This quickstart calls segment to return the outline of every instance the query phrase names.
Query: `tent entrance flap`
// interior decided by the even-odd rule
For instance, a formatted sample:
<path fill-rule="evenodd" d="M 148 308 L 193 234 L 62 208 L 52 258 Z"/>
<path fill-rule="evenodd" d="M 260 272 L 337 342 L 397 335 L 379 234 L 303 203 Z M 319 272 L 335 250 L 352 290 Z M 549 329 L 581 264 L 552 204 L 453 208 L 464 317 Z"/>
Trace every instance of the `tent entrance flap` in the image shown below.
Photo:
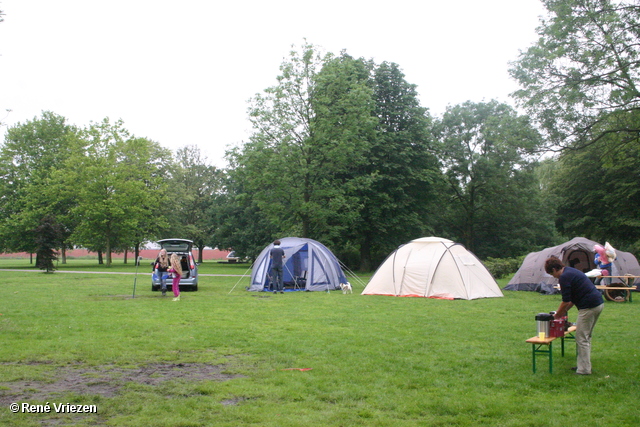
<path fill-rule="evenodd" d="M 564 252 L 563 261 L 564 264 L 577 269 L 581 271 L 589 271 L 595 268 L 594 256 L 589 253 L 583 249 L 572 249 Z"/>
<path fill-rule="evenodd" d="M 285 288 L 294 289 L 299 289 L 305 284 L 301 283 L 303 280 L 303 272 L 306 272 L 308 263 L 309 253 L 307 243 L 301 247 L 297 248 L 296 252 L 292 253 L 288 260 L 284 263 L 283 281 Z"/>

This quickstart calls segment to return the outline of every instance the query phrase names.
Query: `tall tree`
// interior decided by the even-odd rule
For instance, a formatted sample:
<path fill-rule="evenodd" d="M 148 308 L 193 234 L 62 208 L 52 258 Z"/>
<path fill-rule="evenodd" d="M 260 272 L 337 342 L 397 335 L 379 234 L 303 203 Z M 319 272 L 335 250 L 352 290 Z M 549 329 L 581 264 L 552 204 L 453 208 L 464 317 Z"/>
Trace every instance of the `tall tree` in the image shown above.
<path fill-rule="evenodd" d="M 595 142 L 611 133 L 619 134 L 618 143 L 638 143 L 640 132 L 640 91 L 638 87 L 640 71 L 640 6 L 637 1 L 621 0 L 542 0 L 549 13 L 538 28 L 539 40 L 520 55 L 511 67 L 510 72 L 523 88 L 515 92 L 515 97 L 540 124 L 545 131 L 549 142 L 557 147 L 578 147 Z"/>
<path fill-rule="evenodd" d="M 358 182 L 362 184 L 357 188 L 359 215 L 355 225 L 349 228 L 351 235 L 360 249 L 360 269 L 369 270 L 393 249 L 404 242 L 423 235 L 427 232 L 430 207 L 434 200 L 436 178 L 439 173 L 437 159 L 432 153 L 431 119 L 426 109 L 420 106 L 416 86 L 407 82 L 404 75 L 397 64 L 384 62 L 374 68 L 371 79 L 376 131 L 370 142 Z"/>
<path fill-rule="evenodd" d="M 175 162 L 169 150 L 160 146 L 157 142 L 132 136 L 115 147 L 119 155 L 116 166 L 123 179 L 135 181 L 137 185 L 131 189 L 134 194 L 141 193 L 136 196 L 141 204 L 138 211 L 140 215 L 135 218 L 135 225 L 117 249 L 122 250 L 134 248 L 134 254 L 137 260 L 140 248 L 144 242 L 158 238 L 170 225 L 167 218 L 176 204 L 176 197 L 179 205 L 180 195 L 171 192 L 170 184 L 175 172 L 174 166 Z"/>
<path fill-rule="evenodd" d="M 561 232 L 567 235 L 582 235 L 601 242 L 609 241 L 617 247 L 636 251 L 640 249 L 640 220 L 637 213 L 640 207 L 640 145 L 621 144 L 617 140 L 621 135 L 609 135 L 606 139 L 581 150 L 562 153 L 559 160 L 559 168 L 553 180 L 553 187 L 559 198 L 557 224 Z"/>
<path fill-rule="evenodd" d="M 290 60 L 282 65 L 278 86 L 269 89 L 254 99 L 251 112 L 256 130 L 249 143 L 231 153 L 230 163 L 238 166 L 229 172 L 229 177 L 245 180 L 233 188 L 241 188 L 251 196 L 242 203 L 249 212 L 259 212 L 283 233 L 318 239 L 336 248 L 355 248 L 360 252 L 361 268 L 370 269 L 373 260 L 410 237 L 419 236 L 424 228 L 426 207 L 431 199 L 433 176 L 438 174 L 437 162 L 428 149 L 430 119 L 425 109 L 420 107 L 414 85 L 408 84 L 397 65 L 385 63 L 378 67 L 371 61 L 354 58 L 347 54 L 318 56 L 308 44 L 301 53 L 293 52 Z"/>
<path fill-rule="evenodd" d="M 304 190 L 307 209 L 306 216 L 312 219 L 314 227 L 310 236 L 338 246 L 344 245 L 349 235 L 357 224 L 363 207 L 359 191 L 371 183 L 370 172 L 367 168 L 371 147 L 376 138 L 377 120 L 375 114 L 374 89 L 371 80 L 372 62 L 354 58 L 342 51 L 338 57 L 328 59 L 315 77 L 311 102 L 314 114 L 311 124 L 311 136 L 304 148 L 306 155 L 304 159 Z"/>
<path fill-rule="evenodd" d="M 541 142 L 540 136 L 524 116 L 520 116 L 508 105 L 493 101 L 486 103 L 466 103 L 448 108 L 436 128 L 436 135 L 440 145 L 438 151 L 448 187 L 442 210 L 433 214 L 439 216 L 447 235 L 464 243 L 466 247 L 482 258 L 487 256 L 500 257 L 506 254 L 518 254 L 546 236 L 539 236 L 540 227 L 544 227 L 544 219 L 550 220 L 549 215 L 545 215 L 537 202 L 540 198 L 540 189 L 535 180 L 526 154 L 538 147 Z"/>
<path fill-rule="evenodd" d="M 65 214 L 65 206 L 45 196 L 49 191 L 50 180 L 72 155 L 77 148 L 77 128 L 67 123 L 65 118 L 49 111 L 44 111 L 41 117 L 23 123 L 19 123 L 8 129 L 5 141 L 0 150 L 0 238 L 0 250 L 33 252 L 35 248 L 35 236 L 32 232 L 47 213 L 59 218 Z"/>
<path fill-rule="evenodd" d="M 241 158 L 233 159 L 234 163 L 241 164 L 245 171 L 244 175 L 248 180 L 245 185 L 245 190 L 250 192 L 259 209 L 282 231 L 309 237 L 312 232 L 312 223 L 317 205 L 311 200 L 312 188 L 320 178 L 316 174 L 321 162 L 325 164 L 325 158 L 318 159 L 314 156 L 318 154 L 314 149 L 311 125 L 315 115 L 311 104 L 314 79 L 321 66 L 328 58 L 315 47 L 305 43 L 300 52 L 292 50 L 289 60 L 282 63 L 277 85 L 266 89 L 263 94 L 257 94 L 252 101 L 250 115 L 255 131 L 241 153 Z M 316 167 L 316 171 L 310 171 L 311 167 Z"/>
<path fill-rule="evenodd" d="M 166 203 L 170 222 L 170 228 L 172 235 L 180 236 L 192 240 L 199 249 L 199 262 L 203 262 L 203 253 L 205 246 L 210 243 L 214 226 L 209 215 L 215 196 L 221 189 L 221 175 L 215 166 L 209 164 L 207 158 L 203 155 L 198 147 L 193 145 L 180 148 L 175 155 L 175 166 L 172 179 L 170 183 L 169 198 Z"/>
<path fill-rule="evenodd" d="M 112 124 L 106 119 L 101 122 L 92 124 L 86 132 L 87 150 L 83 153 L 68 160 L 65 177 L 67 185 L 72 186 L 76 183 L 77 197 L 77 205 L 72 209 L 72 213 L 81 219 L 74 231 L 72 238 L 79 244 L 92 250 L 104 252 L 107 256 L 106 263 L 110 267 L 112 251 L 130 248 L 145 240 L 165 224 L 163 217 L 159 214 L 164 200 L 170 207 L 170 201 L 164 188 L 164 177 L 157 171 L 163 161 L 150 155 L 162 155 L 163 151 L 155 143 L 143 138 L 134 138 L 123 126 L 122 120 Z"/>

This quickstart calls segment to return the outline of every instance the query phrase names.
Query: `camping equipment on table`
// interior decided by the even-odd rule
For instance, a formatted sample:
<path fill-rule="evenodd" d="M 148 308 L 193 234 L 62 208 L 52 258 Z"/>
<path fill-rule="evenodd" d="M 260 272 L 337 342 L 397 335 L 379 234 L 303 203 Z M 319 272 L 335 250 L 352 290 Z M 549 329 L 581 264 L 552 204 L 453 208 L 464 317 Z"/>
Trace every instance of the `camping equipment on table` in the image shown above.
<path fill-rule="evenodd" d="M 563 337 L 571 324 L 568 320 L 568 316 L 564 316 L 559 319 L 554 319 L 555 312 L 551 312 L 549 313 L 538 313 L 535 317 L 537 328 L 537 334 L 539 338 L 548 337 Z M 544 332 L 544 336 L 540 335 Z"/>
<path fill-rule="evenodd" d="M 567 316 L 563 316 L 562 318 L 558 319 L 554 319 L 550 322 L 549 337 L 563 337 L 568 328 L 570 324 L 567 320 Z"/>
<path fill-rule="evenodd" d="M 553 319 L 553 315 L 549 313 L 538 313 L 535 317 L 536 322 L 537 326 L 537 334 L 540 338 L 549 337 L 550 335 L 550 324 Z"/>

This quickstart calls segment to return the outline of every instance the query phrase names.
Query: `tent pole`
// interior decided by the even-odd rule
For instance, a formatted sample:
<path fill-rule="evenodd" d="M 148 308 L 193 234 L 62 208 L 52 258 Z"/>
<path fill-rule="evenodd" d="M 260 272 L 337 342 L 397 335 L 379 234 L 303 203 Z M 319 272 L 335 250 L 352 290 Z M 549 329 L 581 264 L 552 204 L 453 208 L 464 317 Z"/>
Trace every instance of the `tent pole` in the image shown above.
<path fill-rule="evenodd" d="M 284 267 L 291 276 L 293 278 L 294 284 L 294 289 L 299 289 L 296 278 L 287 266 L 285 262 Z"/>
<path fill-rule="evenodd" d="M 248 271 L 252 269 L 254 264 L 252 263 L 251 265 L 240 278 L 232 288 L 229 292 L 228 294 L 230 294 L 235 288 L 240 281 L 245 278 Z"/>

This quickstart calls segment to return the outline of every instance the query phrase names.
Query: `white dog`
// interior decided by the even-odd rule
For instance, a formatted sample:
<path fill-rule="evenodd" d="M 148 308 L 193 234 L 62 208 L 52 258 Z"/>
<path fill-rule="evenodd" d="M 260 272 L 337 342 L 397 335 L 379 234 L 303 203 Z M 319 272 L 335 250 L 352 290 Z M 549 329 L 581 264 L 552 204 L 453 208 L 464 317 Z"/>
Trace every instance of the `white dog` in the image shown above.
<path fill-rule="evenodd" d="M 352 293 L 352 288 L 350 283 L 348 282 L 346 283 L 341 283 L 340 286 L 342 290 L 343 294 Z"/>

